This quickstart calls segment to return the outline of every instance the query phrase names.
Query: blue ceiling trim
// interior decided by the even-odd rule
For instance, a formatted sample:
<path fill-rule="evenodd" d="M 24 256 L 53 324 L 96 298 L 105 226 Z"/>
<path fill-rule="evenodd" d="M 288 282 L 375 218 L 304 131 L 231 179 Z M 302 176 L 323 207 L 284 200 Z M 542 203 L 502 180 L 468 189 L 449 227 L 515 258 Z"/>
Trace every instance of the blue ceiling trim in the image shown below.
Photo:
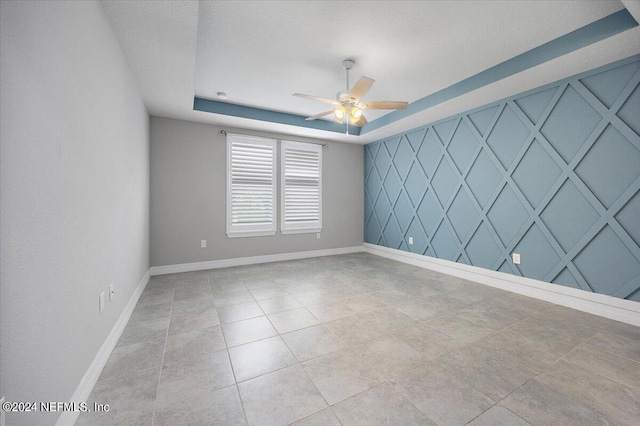
<path fill-rule="evenodd" d="M 576 79 L 580 80 L 586 77 L 620 67 L 640 60 L 640 54 L 636 54 L 629 57 L 577 74 L 571 76 L 564 79 L 555 81 L 535 88 L 502 98 L 502 99 L 467 110 L 464 114 L 471 114 L 498 106 L 508 100 L 524 97 L 549 89 L 556 88 L 563 82 L 572 79 Z M 421 129 L 423 127 L 417 127 L 412 130 L 403 131 L 372 142 L 366 143 L 365 146 L 379 144 L 395 138 L 400 138 L 407 133 Z M 460 116 L 460 112 L 456 114 L 450 115 L 433 122 L 429 122 L 427 126 L 436 126 L 443 123 L 449 122 L 456 117 Z"/>
<path fill-rule="evenodd" d="M 406 110 L 396 110 L 374 120 L 362 127 L 349 126 L 349 134 L 357 136 L 365 134 L 427 109 L 550 60 L 561 56 L 639 25 L 627 9 L 619 11 L 510 59 L 441 90 L 410 103 Z M 309 128 L 339 133 L 345 133 L 346 126 L 331 121 L 323 120 L 306 121 L 304 116 L 201 98 L 195 96 L 193 110 L 270 122 Z"/>
<path fill-rule="evenodd" d="M 309 128 L 340 133 L 345 133 L 346 129 L 346 125 L 335 122 L 324 120 L 317 120 L 307 121 L 304 116 L 286 113 L 230 103 L 217 101 L 196 97 L 194 99 L 194 110 L 225 115 L 283 124 Z M 361 127 L 349 125 L 349 135 L 360 135 Z"/>
<path fill-rule="evenodd" d="M 626 8 L 546 43 L 443 89 L 409 104 L 408 108 L 404 110 L 396 110 L 370 122 L 362 127 L 360 134 L 362 135 L 444 102 L 525 70 L 532 67 L 561 56 L 609 37 L 639 25 Z"/>

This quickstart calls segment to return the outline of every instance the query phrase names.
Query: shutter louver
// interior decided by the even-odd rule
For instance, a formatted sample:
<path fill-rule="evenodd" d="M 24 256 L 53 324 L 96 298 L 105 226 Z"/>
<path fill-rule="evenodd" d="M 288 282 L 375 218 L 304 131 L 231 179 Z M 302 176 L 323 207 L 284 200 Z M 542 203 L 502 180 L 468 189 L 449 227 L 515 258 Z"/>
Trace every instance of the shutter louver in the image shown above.
<path fill-rule="evenodd" d="M 321 224 L 321 148 L 315 145 L 283 141 L 282 146 L 282 190 L 283 194 L 282 205 L 282 232 L 295 231 L 319 232 Z"/>
<path fill-rule="evenodd" d="M 228 181 L 229 188 L 228 201 L 228 233 L 257 232 L 270 231 L 275 234 L 275 141 L 251 137 L 245 137 L 238 135 L 228 135 L 229 162 Z"/>

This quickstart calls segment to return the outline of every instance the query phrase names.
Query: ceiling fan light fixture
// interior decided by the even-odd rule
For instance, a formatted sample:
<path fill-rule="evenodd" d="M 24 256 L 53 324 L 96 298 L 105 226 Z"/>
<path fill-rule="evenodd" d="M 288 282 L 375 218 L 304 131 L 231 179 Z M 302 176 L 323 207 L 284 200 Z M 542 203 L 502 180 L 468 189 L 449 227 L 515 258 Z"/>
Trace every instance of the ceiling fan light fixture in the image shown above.
<path fill-rule="evenodd" d="M 375 81 L 369 77 L 361 76 L 356 82 L 353 87 L 349 88 L 349 72 L 353 67 L 354 61 L 350 59 L 343 61 L 343 66 L 346 72 L 346 89 L 336 93 L 336 100 L 327 99 L 315 96 L 298 93 L 292 94 L 295 96 L 309 99 L 331 104 L 333 109 L 308 117 L 304 120 L 310 121 L 333 114 L 335 121 L 341 124 L 346 124 L 346 131 L 348 135 L 348 129 L 350 124 L 361 127 L 366 126 L 368 122 L 364 114 L 364 110 L 373 109 L 407 109 L 408 102 L 384 101 L 374 101 L 360 102 L 370 89 Z"/>
<path fill-rule="evenodd" d="M 352 123 L 356 123 L 362 116 L 363 114 L 363 110 L 356 106 L 353 106 L 350 111 L 350 118 Z"/>

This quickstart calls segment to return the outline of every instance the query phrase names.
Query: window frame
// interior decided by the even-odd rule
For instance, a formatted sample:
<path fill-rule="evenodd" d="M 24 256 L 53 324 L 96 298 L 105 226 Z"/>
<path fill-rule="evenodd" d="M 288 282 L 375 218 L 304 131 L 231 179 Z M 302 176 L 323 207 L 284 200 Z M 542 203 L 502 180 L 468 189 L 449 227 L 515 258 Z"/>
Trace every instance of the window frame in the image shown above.
<path fill-rule="evenodd" d="M 322 145 L 288 140 L 281 140 L 280 149 L 280 206 L 281 210 L 280 225 L 280 232 L 285 235 L 290 234 L 317 233 L 322 231 L 323 186 L 322 184 L 323 170 Z M 318 221 L 308 224 L 286 224 L 286 154 L 285 150 L 289 147 L 296 149 L 318 152 L 318 172 L 319 170 L 318 183 L 319 198 L 318 207 Z"/>
<path fill-rule="evenodd" d="M 276 234 L 277 230 L 277 219 L 278 209 L 277 196 L 278 192 L 277 183 L 278 148 L 276 139 L 267 138 L 255 136 L 231 133 L 227 133 L 226 137 L 227 141 L 226 188 L 226 233 L 228 238 L 267 236 L 272 236 Z M 251 224 L 245 225 L 232 223 L 232 146 L 234 142 L 240 142 L 242 141 L 249 142 L 253 144 L 271 147 L 273 153 L 272 166 L 272 222 L 269 224 Z"/>

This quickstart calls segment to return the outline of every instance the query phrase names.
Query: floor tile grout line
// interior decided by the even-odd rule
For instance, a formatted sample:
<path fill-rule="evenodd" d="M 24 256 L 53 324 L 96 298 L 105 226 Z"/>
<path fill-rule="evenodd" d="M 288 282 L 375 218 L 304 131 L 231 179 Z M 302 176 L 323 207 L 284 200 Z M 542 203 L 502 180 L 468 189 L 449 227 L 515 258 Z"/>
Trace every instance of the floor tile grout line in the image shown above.
<path fill-rule="evenodd" d="M 511 412 L 518 417 L 529 423 L 531 423 L 519 414 L 504 406 L 500 404 L 511 395 L 521 388 L 525 386 L 529 382 L 537 377 L 543 373 L 539 373 L 534 376 L 529 378 L 525 382 L 518 386 L 502 398 L 498 400 L 490 407 L 477 416 L 476 418 L 479 417 L 487 411 L 492 408 L 498 406 L 502 408 L 506 409 Z M 474 417 L 470 422 L 474 420 Z"/>
<path fill-rule="evenodd" d="M 463 347 L 469 346 L 472 344 L 478 342 L 476 341 L 472 342 L 469 342 L 469 343 L 457 348 L 455 348 L 445 354 L 441 355 L 438 357 L 432 359 L 420 365 L 410 369 L 399 375 L 402 375 L 407 374 L 412 371 L 422 367 L 430 363 L 436 363 L 436 360 L 444 356 L 449 353 L 462 348 Z M 481 392 L 474 387 L 463 381 L 461 382 L 464 383 L 469 386 L 470 386 L 477 391 L 483 395 L 485 394 Z M 452 313 L 451 312 L 447 312 L 445 315 L 454 315 L 458 312 L 457 311 Z M 388 379 L 383 382 L 375 386 L 378 386 L 383 383 L 388 382 L 393 379 Z M 392 336 L 394 331 L 396 332 L 400 330 L 390 330 L 392 331 L 388 334 Z M 438 332 L 441 332 L 438 330 L 433 328 L 433 327 L 430 326 L 428 327 Z M 493 333 L 498 331 L 496 331 L 493 332 L 489 334 L 495 334 Z M 477 303 L 479 304 L 483 302 L 485 302 L 484 301 Z M 443 368 L 443 367 L 439 365 L 439 367 Z M 449 293 L 447 292 L 441 292 L 444 293 Z M 372 389 L 373 388 L 369 388 L 368 390 Z M 415 317 L 411 317 L 414 318 L 415 320 Z M 385 333 L 383 336 L 386 335 Z M 444 333 L 445 335 L 447 334 L 445 333 Z M 355 396 L 359 394 L 354 395 Z M 424 413 L 425 415 L 427 414 L 425 413 Z M 468 305 L 471 306 L 473 305 Z M 453 336 L 448 336 L 451 337 Z M 362 391 L 365 392 L 367 391 Z"/>
<path fill-rule="evenodd" d="M 334 407 L 330 405 L 328 408 L 341 426 L 344 426 L 344 423 L 340 419 L 335 412 L 333 408 Z"/>
<path fill-rule="evenodd" d="M 246 424 L 249 425 L 248 419 L 246 413 L 245 407 L 244 406 L 244 402 L 241 395 L 239 387 L 237 383 L 235 383 L 234 386 L 240 402 L 243 414 L 243 418 L 244 418 Z"/>
<path fill-rule="evenodd" d="M 635 341 L 640 343 L 640 333 L 637 338 L 633 338 L 625 336 L 624 336 L 609 329 L 614 326 L 611 324 L 604 328 L 601 328 L 599 331 L 614 335 L 618 337 L 621 337 L 625 339 Z M 629 324 L 623 324 L 632 327 L 640 328 Z M 612 320 L 610 321 L 614 321 L 616 320 Z"/>
<path fill-rule="evenodd" d="M 340 421 L 331 408 L 333 407 L 329 405 L 329 406 L 325 408 L 307 416 L 287 424 L 287 426 L 291 426 L 300 421 L 306 420 L 321 412 L 325 410 L 329 410 L 334 416 L 341 426 L 344 424 Z"/>
<path fill-rule="evenodd" d="M 442 358 L 447 354 L 445 354 L 415 368 L 412 370 L 423 367 L 428 364 L 433 363 L 437 365 L 438 367 L 443 369 L 450 373 L 462 383 L 468 386 L 477 392 L 494 402 L 494 404 L 487 408 L 485 411 L 489 409 L 489 408 L 497 403 L 494 399 L 487 395 L 482 391 L 472 384 L 467 382 L 466 380 L 454 372 L 450 370 L 445 366 L 444 366 L 437 361 Z M 403 375 L 408 374 L 411 370 L 409 370 L 401 374 Z"/>
<path fill-rule="evenodd" d="M 594 347 L 587 342 L 598 333 L 596 333 L 592 336 L 591 336 L 582 342 L 577 346 L 568 352 L 555 362 L 546 370 L 539 374 L 543 374 L 549 371 L 561 361 L 564 361 L 574 365 L 570 360 L 565 360 L 570 354 L 586 345 Z M 618 379 L 609 376 L 595 371 L 590 372 L 615 382 L 625 387 L 635 389 L 640 389 L 640 387 L 634 386 L 629 385 L 619 381 Z M 603 349 L 603 351 L 613 355 L 618 355 L 614 353 Z M 621 357 L 630 361 L 635 361 L 621 356 Z M 597 347 L 594 348 L 598 349 Z"/>
<path fill-rule="evenodd" d="M 581 346 L 593 336 L 591 336 L 584 341 L 579 344 L 553 363 L 548 367 L 543 369 L 533 376 L 528 379 L 523 383 L 514 389 L 494 404 L 495 405 L 499 404 L 528 383 L 533 380 L 535 380 L 540 376 L 544 374 L 549 371 L 559 362 L 567 356 L 572 352 Z M 525 419 L 517 413 L 510 410 L 506 407 L 499 405 L 502 407 L 512 412 L 519 417 L 523 418 L 523 420 L 528 421 Z"/>
<path fill-rule="evenodd" d="M 520 415 L 515 412 L 509 408 L 502 405 L 499 405 L 499 407 L 504 409 L 510 412 L 514 415 L 531 425 L 531 423 L 525 419 Z M 498 403 L 495 405 L 498 406 Z"/>
<path fill-rule="evenodd" d="M 171 326 L 171 317 L 173 309 L 173 299 L 172 301 L 169 314 L 169 321 L 165 337 L 165 341 L 164 346 L 158 379 L 158 383 L 156 389 L 154 401 L 154 406 L 152 420 L 152 426 L 154 425 L 156 416 L 156 412 L 159 390 L 161 381 L 165 355 L 166 353 L 167 343 L 169 335 L 169 331 Z M 175 298 L 175 287 L 173 290 Z"/>
<path fill-rule="evenodd" d="M 477 415 L 465 423 L 465 425 L 468 425 L 478 418 L 485 414 L 488 411 L 493 408 L 497 406 L 498 403 L 494 400 L 494 404 L 489 407 L 485 410 L 481 412 Z"/>
<path fill-rule="evenodd" d="M 394 386 L 392 380 L 394 379 L 386 379 L 381 382 L 377 384 L 344 399 L 335 403 L 334 405 L 330 405 L 330 407 L 333 407 L 348 400 L 356 397 L 367 392 L 371 391 L 371 390 L 381 386 L 387 384 Z M 422 410 L 416 406 L 413 402 L 403 395 L 407 400 L 408 403 L 410 404 L 423 414 L 436 425 L 438 424 Z M 406 374 L 406 372 L 401 374 L 402 375 Z M 415 367 L 418 368 L 420 367 Z"/>
<path fill-rule="evenodd" d="M 590 347 L 608 353 L 606 354 L 614 355 L 621 358 L 634 363 L 640 364 L 640 361 L 632 359 L 620 354 L 613 352 L 610 351 L 606 349 L 595 346 L 588 341 L 596 335 L 590 337 L 587 341 L 584 342 L 580 345 L 586 345 Z"/>
<path fill-rule="evenodd" d="M 294 357 L 300 364 L 309 361 L 319 358 L 325 355 L 331 354 L 350 346 L 344 342 L 340 337 L 336 335 L 327 327 L 323 324 L 319 324 L 308 328 L 318 327 L 322 327 L 330 333 L 344 345 L 344 346 L 335 350 L 325 353 L 321 355 L 314 356 L 301 362 L 295 355 L 291 347 L 284 338 L 282 334 L 279 335 L 287 346 Z M 284 333 L 285 335 L 299 331 L 305 329 L 299 329 L 301 330 L 296 330 L 288 333 Z"/>
<path fill-rule="evenodd" d="M 327 406 L 326 408 L 331 407 L 331 404 L 327 401 L 325 397 L 317 386 L 316 384 L 310 376 L 302 364 L 303 363 L 298 363 L 298 364 L 304 373 L 307 378 L 314 387 L 323 400 Z M 321 409 L 317 412 L 322 411 Z M 297 421 L 301 419 L 296 420 Z"/>
<path fill-rule="evenodd" d="M 296 364 L 300 364 L 295 356 L 291 353 L 292 358 L 296 361 L 296 363 L 283 367 L 260 374 L 256 376 L 253 376 L 244 380 L 238 381 L 235 374 L 235 369 L 231 360 L 229 350 L 252 344 L 274 338 L 275 337 L 279 337 L 283 342 L 286 347 L 286 342 L 282 339 L 281 335 L 277 334 L 278 335 L 271 336 L 261 339 L 235 346 L 226 348 L 227 354 L 229 358 L 232 369 L 234 376 L 234 380 L 237 385 L 274 372 L 279 371 L 292 366 Z M 286 348 L 291 352 L 288 347 Z"/>
<path fill-rule="evenodd" d="M 603 333 L 617 337 L 622 339 L 625 341 L 629 341 L 640 344 L 640 339 L 636 339 L 630 338 L 624 336 L 618 335 L 620 334 L 613 333 L 605 329 L 598 329 L 598 333 Z"/>
<path fill-rule="evenodd" d="M 464 378 L 449 369 L 438 362 L 440 360 L 451 353 L 456 351 L 471 347 L 487 337 L 494 334 L 499 333 L 497 332 L 491 334 L 465 344 L 459 347 L 453 349 L 433 359 L 426 363 L 405 372 L 402 375 L 406 374 L 416 369 L 420 368 L 429 363 L 435 363 L 440 367 L 450 372 L 463 383 L 469 386 L 481 394 L 494 401 L 494 404 L 486 410 L 481 413 L 482 414 L 487 411 L 491 407 L 496 405 L 506 397 L 506 396 L 498 401 L 490 397 L 470 383 Z M 507 395 L 508 396 L 524 384 L 524 383 Z M 437 331 L 440 331 L 431 327 L 429 327 Z M 540 374 L 539 372 L 536 376 Z M 528 382 L 531 378 L 527 380 Z"/>
<path fill-rule="evenodd" d="M 547 367 L 542 369 L 536 374 L 528 379 L 522 384 L 516 388 L 503 398 L 496 402 L 496 404 L 503 400 L 525 384 L 529 381 L 550 370 L 555 364 L 561 360 L 570 353 L 579 347 L 587 342 L 592 336 L 590 336 L 567 353 Z M 465 345 L 459 348 L 454 349 L 446 354 L 441 355 L 433 360 L 434 362 L 442 358 L 452 352 L 458 350 L 465 348 L 470 347 L 482 340 L 491 335 L 497 334 L 507 330 L 512 327 L 513 327 L 522 322 L 535 317 L 532 315 L 509 326 L 488 335 L 480 338 Z M 454 373 L 454 375 L 464 382 L 471 386 L 480 392 L 484 395 L 484 393 L 477 389 L 471 384 L 467 382 L 464 378 Z"/>
<path fill-rule="evenodd" d="M 302 364 L 308 361 L 314 360 L 326 355 L 332 354 L 340 350 L 346 349 L 353 350 L 353 346 L 347 345 L 346 347 L 318 356 L 309 359 L 302 362 L 298 361 L 296 357 L 292 354 L 293 359 L 296 360 L 296 363 L 286 366 L 275 369 L 249 378 L 235 383 L 237 384 L 244 383 L 249 381 L 275 372 L 280 371 L 298 364 L 302 367 Z M 263 339 L 241 345 L 235 346 L 229 349 L 237 348 L 238 347 L 243 346 L 273 338 L 274 337 L 281 337 L 281 335 L 273 336 Z M 371 340 L 386 336 L 388 334 L 384 334 L 378 337 L 354 345 L 357 346 L 361 344 L 366 343 Z M 428 361 L 415 368 L 414 369 L 429 363 L 432 361 Z M 376 386 L 389 380 L 385 379 L 385 380 L 376 385 Z M 411 370 L 406 370 L 409 371 Z M 286 346 L 286 342 L 285 343 Z"/>
<path fill-rule="evenodd" d="M 225 343 L 225 349 L 227 357 L 233 378 L 234 382 L 233 386 L 235 386 L 236 390 L 241 406 L 243 414 L 243 418 L 248 426 L 248 419 L 246 415 L 246 411 L 244 407 L 244 403 L 241 396 L 236 375 L 234 366 L 233 365 L 229 351 L 229 348 L 226 340 L 226 336 L 221 323 L 220 328 L 224 343 Z M 211 287 L 212 291 L 213 294 L 213 287 Z M 210 279 L 208 276 L 209 281 L 210 283 Z"/>

